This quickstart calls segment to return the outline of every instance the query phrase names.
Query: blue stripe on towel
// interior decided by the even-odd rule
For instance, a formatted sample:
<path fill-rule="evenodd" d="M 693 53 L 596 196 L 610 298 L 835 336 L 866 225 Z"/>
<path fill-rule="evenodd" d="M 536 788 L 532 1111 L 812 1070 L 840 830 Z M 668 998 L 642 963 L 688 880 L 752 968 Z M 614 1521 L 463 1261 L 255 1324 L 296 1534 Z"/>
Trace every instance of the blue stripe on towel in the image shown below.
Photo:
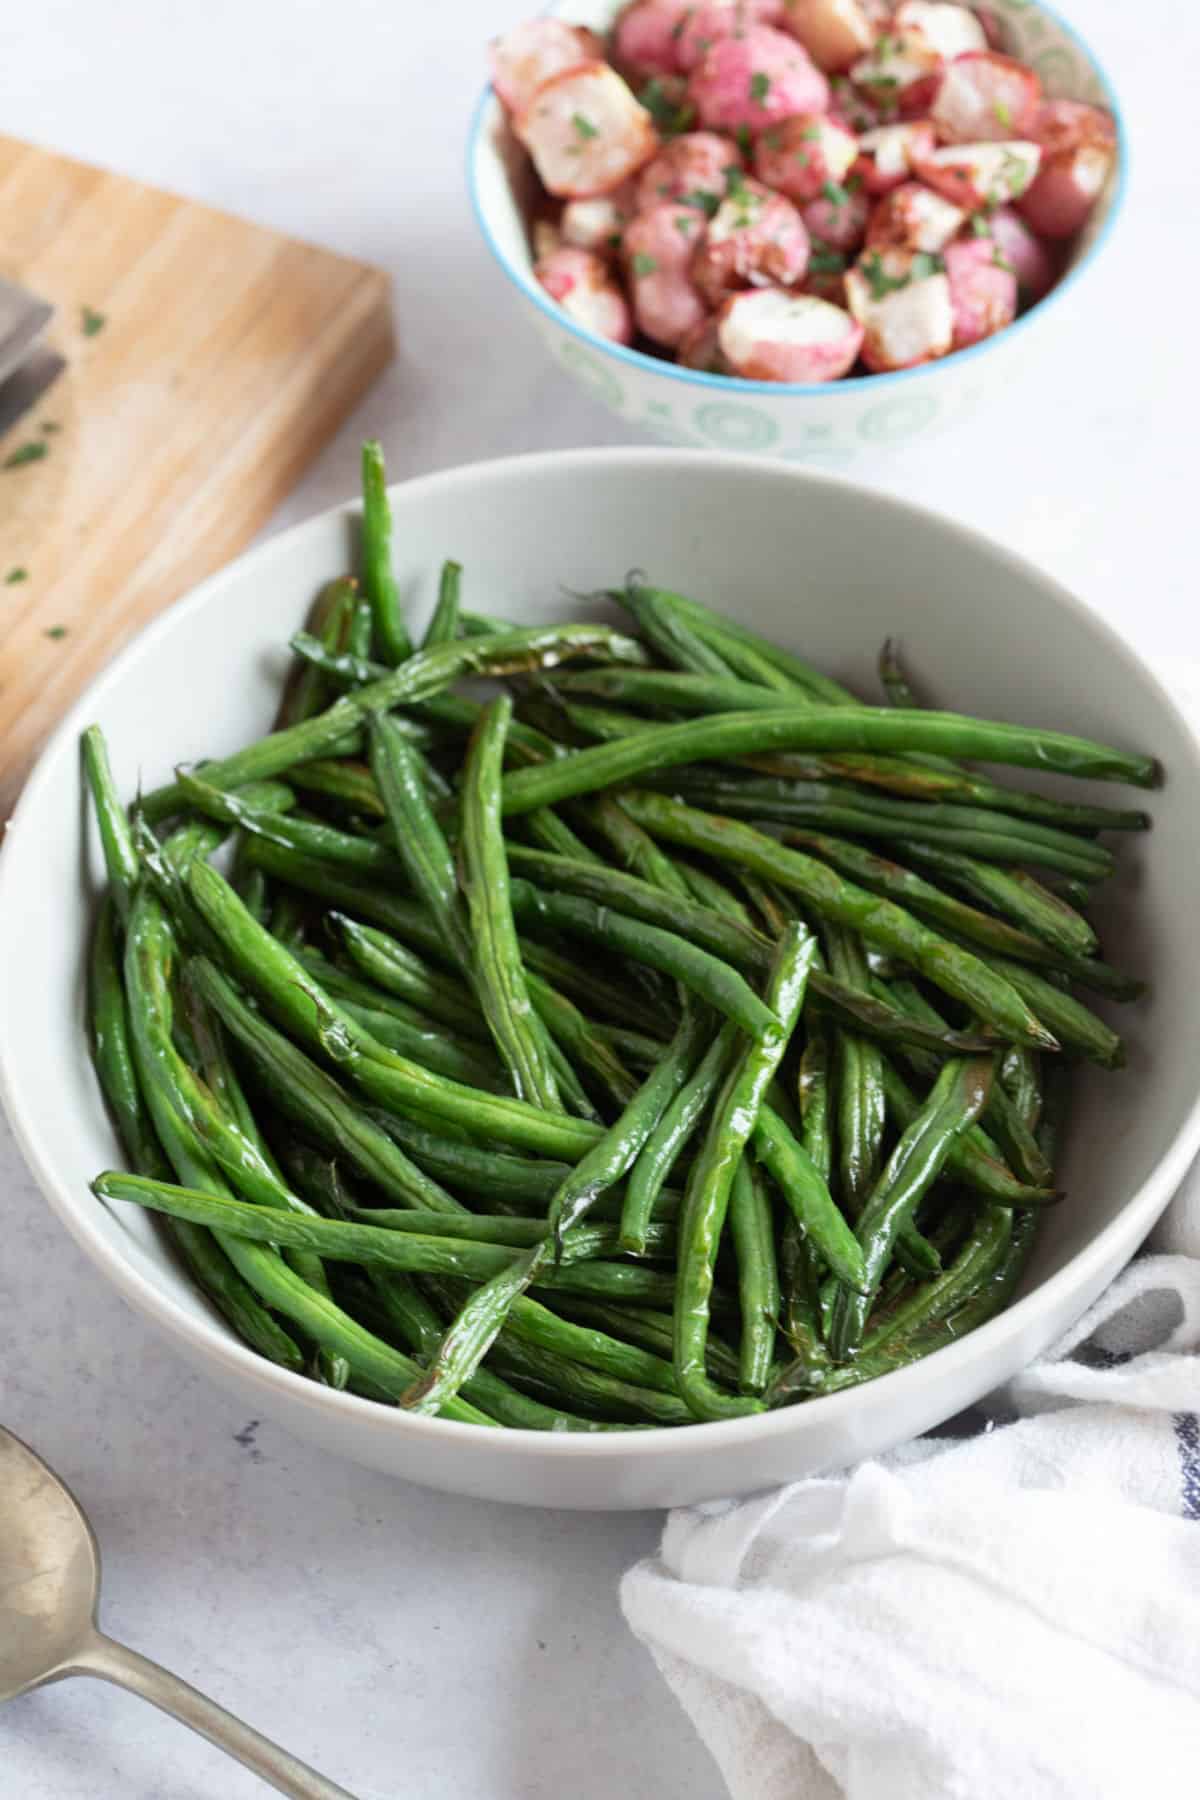
<path fill-rule="evenodd" d="M 1173 1421 L 1181 1465 L 1182 1514 L 1186 1519 L 1200 1521 L 1200 1419 L 1196 1413 L 1180 1413 L 1175 1415 Z"/>

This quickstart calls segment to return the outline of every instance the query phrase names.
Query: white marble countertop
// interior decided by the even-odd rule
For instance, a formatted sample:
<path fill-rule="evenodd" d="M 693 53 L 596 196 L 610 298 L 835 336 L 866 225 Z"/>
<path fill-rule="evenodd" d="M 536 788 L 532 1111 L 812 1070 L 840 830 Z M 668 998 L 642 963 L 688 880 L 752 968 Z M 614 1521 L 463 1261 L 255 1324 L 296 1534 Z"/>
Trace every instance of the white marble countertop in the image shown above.
<path fill-rule="evenodd" d="M 1 1125 L 0 1180 L 6 1199 L 0 1302 L 5 1334 L 0 1419 L 31 1440 L 79 1490 L 106 1550 L 108 1628 L 197 1682 L 367 1800 L 540 1800 L 568 1791 L 578 1800 L 719 1800 L 721 1780 L 617 1611 L 617 1576 L 655 1541 L 657 1518 L 520 1512 L 429 1494 L 335 1462 L 255 1421 L 196 1376 L 107 1290 L 45 1209 Z M 521 449 L 619 441 L 621 430 L 548 363 L 474 234 L 461 179 L 463 129 L 480 79 L 481 41 L 526 11 L 520 0 L 336 0 L 213 0 L 188 8 L 146 0 L 42 0 L 0 19 L 5 129 L 121 169 L 390 267 L 395 276 L 401 350 L 397 364 L 279 514 L 278 526 L 342 497 L 354 484 L 354 445 L 368 430 L 382 436 L 395 475 Z M 1041 562 L 1161 658 L 1200 656 L 1194 595 L 1197 245 L 1180 120 L 1195 106 L 1200 38 L 1188 0 L 1150 0 L 1136 8 L 1077 0 L 1069 9 L 1100 49 L 1127 101 L 1136 157 L 1126 226 L 1042 352 L 1056 364 L 1052 405 L 1015 392 L 964 436 L 859 474 L 958 515 Z M 199 1741 L 116 1691 L 76 1681 L 0 1711 L 0 1795 L 17 1800 L 252 1800 L 263 1788 Z"/>

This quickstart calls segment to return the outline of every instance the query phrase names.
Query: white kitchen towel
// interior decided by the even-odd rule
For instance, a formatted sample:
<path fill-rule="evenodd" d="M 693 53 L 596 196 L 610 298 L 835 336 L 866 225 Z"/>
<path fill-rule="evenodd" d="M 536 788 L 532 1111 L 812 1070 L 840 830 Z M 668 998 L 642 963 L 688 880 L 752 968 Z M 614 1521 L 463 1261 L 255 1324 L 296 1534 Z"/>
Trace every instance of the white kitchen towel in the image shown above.
<path fill-rule="evenodd" d="M 986 1404 L 987 1427 L 971 1438 L 925 1439 L 881 1460 L 751 1499 L 678 1510 L 669 1516 L 659 1557 L 631 1569 L 622 1586 L 623 1609 L 713 1752 L 735 1800 L 1140 1800 L 1198 1788 L 1200 1766 L 1200 1259 L 1152 1254 L 1136 1261 L 1064 1340 Z"/>

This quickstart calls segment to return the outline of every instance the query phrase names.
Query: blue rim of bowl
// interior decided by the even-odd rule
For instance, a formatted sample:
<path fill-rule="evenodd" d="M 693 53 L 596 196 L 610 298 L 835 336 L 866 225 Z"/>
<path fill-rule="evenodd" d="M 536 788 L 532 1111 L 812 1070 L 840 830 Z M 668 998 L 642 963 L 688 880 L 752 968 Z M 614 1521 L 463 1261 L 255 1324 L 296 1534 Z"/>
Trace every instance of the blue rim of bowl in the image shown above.
<path fill-rule="evenodd" d="M 508 279 L 528 301 L 567 334 L 609 358 L 640 371 L 689 384 L 700 389 L 729 396 L 743 394 L 810 396 L 869 390 L 874 393 L 924 376 L 952 361 L 957 368 L 988 353 L 1000 340 L 1009 342 L 1043 317 L 1055 302 L 1075 287 L 1080 276 L 1091 266 L 1110 239 L 1126 197 L 1129 172 L 1129 140 L 1123 113 L 1108 74 L 1084 38 L 1054 9 L 1036 0 L 1036 10 L 1048 17 L 1085 58 L 1102 89 L 1117 129 L 1117 170 L 1104 224 L 1083 258 L 1056 284 L 1049 294 L 1003 331 L 939 361 L 893 372 L 852 377 L 831 383 L 780 383 L 709 374 L 615 343 L 574 322 L 526 273 L 510 261 L 494 235 L 479 196 L 475 171 L 487 116 L 498 105 L 490 85 L 485 87 L 474 109 L 467 139 L 467 188 L 477 225 L 492 255 Z"/>

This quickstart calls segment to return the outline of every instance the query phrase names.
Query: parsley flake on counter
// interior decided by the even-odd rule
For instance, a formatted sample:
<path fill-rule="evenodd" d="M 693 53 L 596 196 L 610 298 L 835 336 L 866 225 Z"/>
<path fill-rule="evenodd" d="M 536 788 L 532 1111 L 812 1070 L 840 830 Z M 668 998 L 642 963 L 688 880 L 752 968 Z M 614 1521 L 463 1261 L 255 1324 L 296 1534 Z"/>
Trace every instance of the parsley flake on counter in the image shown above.
<path fill-rule="evenodd" d="M 54 640 L 59 640 L 68 636 L 68 628 L 63 625 L 55 625 L 45 630 L 44 635 L 48 638 Z"/>
<path fill-rule="evenodd" d="M 81 329 L 85 337 L 93 337 L 103 330 L 107 322 L 106 315 L 85 304 L 81 309 Z"/>
<path fill-rule="evenodd" d="M 24 582 L 28 579 L 28 570 L 22 566 L 16 566 L 9 569 L 4 578 L 5 585 L 14 585 Z"/>
<path fill-rule="evenodd" d="M 41 441 L 30 441 L 21 445 L 9 454 L 0 465 L 3 469 L 14 469 L 44 459 L 48 453 L 48 445 Z"/>

